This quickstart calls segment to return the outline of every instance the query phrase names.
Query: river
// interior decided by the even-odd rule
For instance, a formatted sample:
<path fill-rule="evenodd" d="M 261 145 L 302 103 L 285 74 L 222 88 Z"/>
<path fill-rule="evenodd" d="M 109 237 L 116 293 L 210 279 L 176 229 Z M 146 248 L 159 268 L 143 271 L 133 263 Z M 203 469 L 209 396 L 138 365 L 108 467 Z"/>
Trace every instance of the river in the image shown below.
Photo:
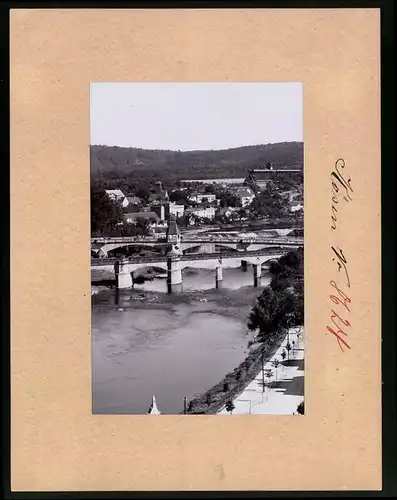
<path fill-rule="evenodd" d="M 239 268 L 224 269 L 223 289 L 215 290 L 214 270 L 194 269 L 183 270 L 183 292 L 170 295 L 166 294 L 166 279 L 157 279 L 137 286 L 132 290 L 104 290 L 92 296 L 92 353 L 93 375 L 93 413 L 121 413 L 146 414 L 154 394 L 161 413 L 174 414 L 183 411 L 183 398 L 191 399 L 219 382 L 227 372 L 232 371 L 248 354 L 247 345 L 252 336 L 245 326 L 252 302 L 261 290 L 252 286 L 253 279 L 252 268 L 243 273 Z M 269 284 L 270 278 L 263 270 L 262 286 Z"/>

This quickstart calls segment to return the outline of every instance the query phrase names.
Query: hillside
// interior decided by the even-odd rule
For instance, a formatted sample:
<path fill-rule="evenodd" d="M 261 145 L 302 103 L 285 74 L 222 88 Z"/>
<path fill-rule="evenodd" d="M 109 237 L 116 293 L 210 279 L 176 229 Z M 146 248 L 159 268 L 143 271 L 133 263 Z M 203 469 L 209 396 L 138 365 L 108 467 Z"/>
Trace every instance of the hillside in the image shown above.
<path fill-rule="evenodd" d="M 225 150 L 187 151 L 150 150 L 112 146 L 91 145 L 90 151 L 91 175 L 93 179 L 106 179 L 126 177 L 177 179 L 233 178 L 245 177 L 249 168 L 263 168 L 267 162 L 271 162 L 275 168 L 303 168 L 303 143 L 295 142 L 284 142 L 282 143 L 239 147 Z"/>

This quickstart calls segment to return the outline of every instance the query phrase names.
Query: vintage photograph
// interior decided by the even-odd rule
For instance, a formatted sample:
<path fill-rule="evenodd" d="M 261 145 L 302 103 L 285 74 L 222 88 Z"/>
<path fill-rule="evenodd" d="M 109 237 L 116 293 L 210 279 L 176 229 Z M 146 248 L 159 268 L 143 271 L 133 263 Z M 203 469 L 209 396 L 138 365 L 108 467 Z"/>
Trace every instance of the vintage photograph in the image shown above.
<path fill-rule="evenodd" d="M 304 415 L 304 178 L 303 85 L 299 82 L 213 83 L 130 83 L 96 82 L 90 86 L 91 262 L 92 336 L 92 410 L 94 414 L 199 414 L 222 415 L 255 414 Z"/>

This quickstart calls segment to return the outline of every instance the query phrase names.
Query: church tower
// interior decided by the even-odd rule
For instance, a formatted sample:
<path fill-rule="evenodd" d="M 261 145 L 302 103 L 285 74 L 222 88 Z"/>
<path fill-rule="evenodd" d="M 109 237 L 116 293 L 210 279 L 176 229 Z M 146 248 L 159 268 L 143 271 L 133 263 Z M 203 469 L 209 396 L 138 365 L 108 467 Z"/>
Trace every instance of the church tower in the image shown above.
<path fill-rule="evenodd" d="M 174 218 L 170 218 L 169 223 L 167 231 L 166 236 L 167 243 L 171 245 L 171 253 L 175 255 L 182 255 L 181 246 L 181 234 L 178 226 Z"/>

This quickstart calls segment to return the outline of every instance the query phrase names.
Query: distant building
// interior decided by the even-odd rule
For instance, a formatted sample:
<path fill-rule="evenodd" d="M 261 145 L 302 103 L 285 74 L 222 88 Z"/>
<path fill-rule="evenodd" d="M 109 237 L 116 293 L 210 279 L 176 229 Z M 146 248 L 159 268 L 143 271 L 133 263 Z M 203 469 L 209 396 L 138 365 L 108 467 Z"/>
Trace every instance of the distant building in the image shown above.
<path fill-rule="evenodd" d="M 176 217 L 177 218 L 183 217 L 185 208 L 184 205 L 181 205 L 171 202 L 169 204 L 169 214 Z"/>
<path fill-rule="evenodd" d="M 127 198 L 122 191 L 118 189 L 113 189 L 115 190 L 106 190 L 106 192 L 110 199 L 119 203 L 123 206 L 121 207 L 127 207 L 129 203 L 127 199 Z"/>
<path fill-rule="evenodd" d="M 162 186 L 162 181 L 157 181 L 155 187 L 155 191 L 149 195 L 149 203 L 152 202 L 156 201 L 167 202 L 169 199 L 168 191 L 163 189 Z"/>
<path fill-rule="evenodd" d="M 267 169 L 259 169 L 257 170 L 253 169 L 249 170 L 245 181 L 247 185 L 255 185 L 262 188 L 266 186 L 269 182 L 284 178 L 285 179 L 294 180 L 298 182 L 303 182 L 303 173 L 302 169 L 275 169 L 270 165 Z"/>
<path fill-rule="evenodd" d="M 233 213 L 235 213 L 238 209 L 238 207 L 220 207 L 216 212 L 216 216 L 219 217 L 231 217 Z"/>
<path fill-rule="evenodd" d="M 242 207 L 244 207 L 248 205 L 254 200 L 255 196 L 254 192 L 249 188 L 247 187 L 239 187 L 235 192 L 238 198 L 240 199 Z"/>
<path fill-rule="evenodd" d="M 128 202 L 129 205 L 141 205 L 143 202 L 144 201 L 140 198 L 136 196 L 126 196 L 126 198 Z"/>
<path fill-rule="evenodd" d="M 159 201 L 154 201 L 154 202 L 150 204 L 150 210 L 158 215 L 159 219 L 163 221 L 168 217 L 168 211 L 169 213 L 168 207 L 168 203 L 164 203 Z"/>
<path fill-rule="evenodd" d="M 177 218 L 183 217 L 185 208 L 184 205 L 180 205 L 172 202 L 165 202 L 157 200 L 150 203 L 150 210 L 154 212 L 158 215 L 161 220 L 168 220 L 170 216 Z"/>
<path fill-rule="evenodd" d="M 215 194 L 205 193 L 199 193 L 195 192 L 194 194 L 193 192 L 189 198 L 189 201 L 199 203 L 203 203 L 207 202 L 211 203 L 212 202 L 216 202 L 216 196 Z"/>
<path fill-rule="evenodd" d="M 213 219 L 215 218 L 216 208 L 213 206 L 203 206 L 201 207 L 192 207 L 185 210 L 185 215 L 189 217 L 189 215 L 193 215 L 199 218 L 206 218 Z"/>
<path fill-rule="evenodd" d="M 295 212 L 301 210 L 303 210 L 304 206 L 303 207 L 303 202 L 297 201 L 292 201 L 290 205 L 290 210 L 291 212 Z"/>

